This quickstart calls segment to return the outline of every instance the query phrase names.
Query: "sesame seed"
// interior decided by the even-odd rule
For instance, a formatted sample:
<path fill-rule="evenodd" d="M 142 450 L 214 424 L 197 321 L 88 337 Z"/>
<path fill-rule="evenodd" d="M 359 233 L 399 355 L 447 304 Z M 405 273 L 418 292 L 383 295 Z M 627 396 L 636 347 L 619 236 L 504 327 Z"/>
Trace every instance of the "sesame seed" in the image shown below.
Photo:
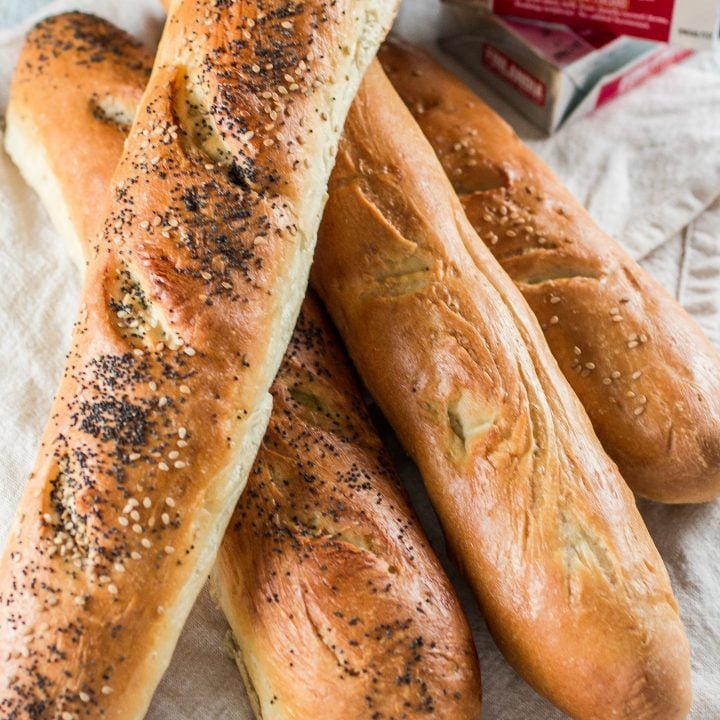
<path fill-rule="evenodd" d="M 163 513 L 161 516 L 161 521 L 166 525 L 170 523 L 170 517 L 168 513 Z"/>
<path fill-rule="evenodd" d="M 141 457 L 140 453 L 135 452 L 128 454 L 128 460 L 133 461 L 137 460 Z"/>
<path fill-rule="evenodd" d="M 80 606 L 81 606 L 85 605 L 86 601 L 85 597 L 83 596 L 76 596 L 74 600 L 74 604 Z"/>
<path fill-rule="evenodd" d="M 170 507 L 175 507 L 175 502 L 173 498 L 169 497 L 168 496 L 165 500 L 165 503 Z"/>
<path fill-rule="evenodd" d="M 561 300 L 561 298 L 557 296 L 553 295 L 552 297 L 551 295 L 549 302 L 552 304 L 556 304 L 560 302 Z"/>
<path fill-rule="evenodd" d="M 582 352 L 582 350 L 577 346 L 574 347 L 574 352 L 576 355 L 580 355 Z"/>
<path fill-rule="evenodd" d="M 623 321 L 623 320 L 622 316 L 618 315 L 613 315 L 612 317 L 612 321 L 617 323 Z"/>
<path fill-rule="evenodd" d="M 184 385 L 180 385 L 179 389 L 181 393 L 186 394 L 190 394 L 190 388 L 186 385 L 182 384 Z"/>
<path fill-rule="evenodd" d="M 48 523 L 49 523 L 52 521 L 52 517 L 49 513 L 45 513 L 43 516 L 44 521 Z"/>
<path fill-rule="evenodd" d="M 627 343 L 628 350 L 629 349 L 633 349 L 637 347 L 638 347 L 639 343 L 638 341 L 631 341 Z"/>
<path fill-rule="evenodd" d="M 621 372 L 616 370 L 611 373 L 611 377 L 614 379 L 617 379 L 621 377 Z"/>
<path fill-rule="evenodd" d="M 62 720 L 74 720 L 74 716 L 70 713 L 66 711 L 64 711 L 61 716 Z"/>
<path fill-rule="evenodd" d="M 631 377 L 634 381 L 635 380 L 642 376 L 642 371 L 636 371 L 632 373 Z"/>
<path fill-rule="evenodd" d="M 182 448 L 187 447 L 188 443 L 184 440 L 178 440 L 176 443 L 178 447 Z"/>
<path fill-rule="evenodd" d="M 179 457 L 179 451 L 173 450 L 168 455 L 169 459 L 173 460 Z"/>
<path fill-rule="evenodd" d="M 122 516 L 121 515 L 118 519 L 118 523 L 122 526 L 127 526 L 129 525 L 129 521 L 126 517 Z"/>
<path fill-rule="evenodd" d="M 125 572 L 125 567 L 122 563 L 118 562 L 114 564 L 114 569 L 118 572 Z"/>
<path fill-rule="evenodd" d="M 167 403 L 168 401 L 166 397 L 164 396 L 163 396 L 159 399 L 158 403 L 159 407 L 164 407 Z"/>
<path fill-rule="evenodd" d="M 131 509 L 130 514 L 131 519 L 137 522 L 140 518 L 140 513 L 136 510 L 132 510 Z"/>
<path fill-rule="evenodd" d="M 645 405 L 641 405 L 641 406 L 635 408 L 634 413 L 635 416 L 638 416 L 644 413 L 646 407 Z"/>
<path fill-rule="evenodd" d="M 143 556 L 139 553 L 135 551 L 132 551 L 130 555 L 131 559 L 136 560 L 140 560 L 142 557 Z"/>
<path fill-rule="evenodd" d="M 182 439 L 186 438 L 187 432 L 187 431 L 185 427 L 180 427 L 178 430 L 178 436 Z"/>
<path fill-rule="evenodd" d="M 177 469 L 182 469 L 186 467 L 186 463 L 184 461 L 178 460 L 174 463 L 174 467 Z"/>
<path fill-rule="evenodd" d="M 595 363 L 591 362 L 589 362 L 585 364 L 585 367 L 589 370 L 594 370 L 596 366 Z"/>
<path fill-rule="evenodd" d="M 166 554 L 170 555 L 174 553 L 175 552 L 175 548 L 173 546 L 167 545 L 169 546 L 165 546 L 164 551 Z"/>
<path fill-rule="evenodd" d="M 554 315 L 550 318 L 549 323 L 552 325 L 557 324 L 559 321 L 559 319 L 557 315 Z"/>
<path fill-rule="evenodd" d="M 82 691 L 80 693 L 79 691 L 79 696 L 80 700 L 84 703 L 88 703 L 90 700 L 90 696 L 86 693 Z"/>
<path fill-rule="evenodd" d="M 161 605 L 157 607 L 157 612 L 159 615 L 163 615 L 165 611 L 164 607 Z"/>
<path fill-rule="evenodd" d="M 158 388 L 157 384 L 154 380 L 149 383 L 149 387 L 151 391 L 156 392 Z"/>
<path fill-rule="evenodd" d="M 196 350 L 189 346 L 185 346 L 184 349 L 185 354 L 189 356 L 193 356 L 196 354 Z"/>
<path fill-rule="evenodd" d="M 167 464 L 167 463 L 161 461 L 158 465 L 159 469 L 162 471 L 169 471 L 169 467 Z"/>
<path fill-rule="evenodd" d="M 141 543 L 142 546 L 147 549 L 151 547 L 151 543 L 149 539 L 147 538 L 142 538 Z"/>
<path fill-rule="evenodd" d="M 104 695 L 108 695 L 112 693 L 113 689 L 109 686 L 106 685 L 101 688 L 101 693 Z"/>
<path fill-rule="evenodd" d="M 137 534 L 142 534 L 143 530 L 142 526 L 140 524 L 136 523 L 132 526 L 133 533 L 134 532 Z"/>
<path fill-rule="evenodd" d="M 107 588 L 108 592 L 113 595 L 118 594 L 118 590 L 117 586 L 113 584 L 109 584 Z"/>

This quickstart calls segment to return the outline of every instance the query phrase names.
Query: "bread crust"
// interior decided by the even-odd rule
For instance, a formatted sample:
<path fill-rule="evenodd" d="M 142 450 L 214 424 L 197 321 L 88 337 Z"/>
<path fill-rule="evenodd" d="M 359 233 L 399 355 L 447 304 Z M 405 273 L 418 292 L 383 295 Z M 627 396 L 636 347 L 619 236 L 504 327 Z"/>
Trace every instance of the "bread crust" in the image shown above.
<path fill-rule="evenodd" d="M 480 716 L 480 675 L 470 631 L 451 586 L 429 546 L 371 424 L 346 359 L 318 301 L 310 294 L 305 300 L 291 343 L 271 390 L 275 403 L 265 437 L 225 537 L 213 573 L 216 595 L 235 633 L 232 649 L 259 719 L 321 718 L 330 705 L 340 718 L 425 717 L 478 720 Z M 32 30 L 14 80 L 10 121 L 13 156 L 47 203 L 57 202 L 85 253 L 90 252 L 97 214 L 89 211 L 102 202 L 152 63 L 151 55 L 124 33 L 99 18 L 70 12 Z M 37 165 L 28 162 L 28 147 L 42 150 L 45 160 L 41 177 L 53 178 L 61 199 L 56 202 L 37 179 Z M 31 59 L 60 42 L 65 50 L 37 67 Z M 115 47 L 115 53 L 90 64 L 93 44 Z M 97 112 L 97 97 L 118 110 L 115 116 Z M 67 149 L 82 146 L 72 163 L 62 162 Z M 74 119 L 71 125 L 58 122 L 65 115 Z M 87 42 L 74 41 L 79 29 Z"/>
<path fill-rule="evenodd" d="M 43 441 L 0 564 L 0 714 L 6 718 L 141 718 L 170 656 L 185 619 L 210 567 L 265 430 L 271 404 L 268 390 L 288 342 L 303 294 L 337 139 L 355 88 L 394 14 L 394 2 L 221 2 L 183 0 L 173 3 L 152 74 L 111 186 L 102 229 L 92 249 L 71 349 Z M 94 58 L 113 54 L 113 47 L 96 46 Z"/>
<path fill-rule="evenodd" d="M 685 718 L 690 708 L 690 679 L 688 647 L 666 571 L 622 478 L 599 444 L 586 415 L 548 349 L 537 322 L 517 289 L 477 238 L 430 146 L 377 64 L 368 71 L 348 118 L 333 173 L 311 278 L 334 319 L 361 376 L 419 468 L 450 545 L 481 604 L 493 636 L 511 663 L 533 686 L 571 716 L 580 720 Z"/>
<path fill-rule="evenodd" d="M 213 571 L 219 602 L 231 625 L 238 648 L 237 661 L 243 665 L 263 720 L 297 720 L 324 717 L 332 706 L 332 717 L 372 720 L 376 718 L 442 718 L 449 720 L 480 719 L 480 683 L 476 657 L 469 630 L 452 588 L 429 547 L 370 422 L 338 342 L 312 293 L 307 296 L 293 338 L 273 387 L 274 410 L 247 487 L 236 508 Z"/>
<path fill-rule="evenodd" d="M 601 442 L 635 493 L 664 502 L 703 502 L 720 495 L 720 356 L 691 316 L 618 243 L 600 230 L 587 212 L 543 162 L 526 147 L 508 125 L 461 82 L 422 51 L 395 40 L 386 44 L 380 58 L 391 80 L 438 155 L 477 233 L 516 283 L 538 319 L 555 358 L 586 409 Z"/>

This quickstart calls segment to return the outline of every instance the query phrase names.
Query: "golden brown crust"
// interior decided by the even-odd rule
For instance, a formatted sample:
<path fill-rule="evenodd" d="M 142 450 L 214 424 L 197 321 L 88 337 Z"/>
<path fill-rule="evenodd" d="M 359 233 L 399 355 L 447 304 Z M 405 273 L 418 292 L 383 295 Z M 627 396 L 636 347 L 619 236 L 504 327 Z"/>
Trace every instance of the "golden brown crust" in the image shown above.
<path fill-rule="evenodd" d="M 218 597 L 235 633 L 237 655 L 259 718 L 322 718 L 330 704 L 339 718 L 439 718 L 477 720 L 480 714 L 480 675 L 470 632 L 453 591 L 428 545 L 372 427 L 344 355 L 316 299 L 308 295 L 273 388 L 274 408 L 265 439 L 223 542 L 214 574 Z M 132 117 L 146 79 L 149 55 L 110 24 L 90 16 L 67 13 L 32 31 L 27 43 L 40 48 L 80 31 L 86 43 L 68 46 L 40 66 L 20 64 L 13 85 L 14 133 L 24 127 L 32 142 L 44 150 L 86 254 L 94 237 L 93 216 L 84 209 L 100 204 L 122 150 L 124 118 L 105 118 L 90 110 L 93 97 L 128 97 L 125 110 Z M 89 61 L 94 47 L 111 36 L 116 53 Z M 83 151 L 70 166 L 61 159 L 80 143 Z M 69 125 L 58 122 L 64 115 L 79 119 Z"/>
<path fill-rule="evenodd" d="M 572 717 L 582 720 L 683 718 L 690 709 L 689 649 L 665 570 L 626 485 L 596 439 L 584 411 L 557 366 L 525 301 L 490 253 L 478 241 L 436 157 L 376 63 L 366 75 L 344 128 L 311 276 L 330 311 L 364 381 L 418 465 L 449 542 L 482 605 L 489 625 L 501 649 L 524 677 Z"/>
<path fill-rule="evenodd" d="M 127 135 L 152 68 L 152 55 L 141 44 L 111 24 L 89 16 L 76 13 L 49 18 L 38 25 L 29 33 L 13 79 L 8 123 L 11 127 L 22 122 L 25 133 L 32 133 L 34 142 L 42 147 L 59 148 L 56 153 L 44 154 L 47 169 L 63 190 L 62 205 L 66 212 L 62 218 L 53 218 L 64 234 L 75 236 L 79 246 L 97 232 L 110 179 L 119 159 L 118 149 Z M 88 128 L 92 128 L 92 137 L 85 141 Z M 30 112 L 35 108 L 42 108 L 44 112 Z M 69 143 L 68 137 L 76 138 L 77 142 Z"/>
<path fill-rule="evenodd" d="M 341 350 L 316 300 L 307 295 L 292 341 L 273 387 L 274 410 L 253 471 L 223 541 L 214 572 L 220 603 L 232 626 L 242 661 L 259 700 L 263 720 L 321 718 L 333 707 L 332 717 L 365 719 L 430 717 L 459 720 L 480 718 L 480 686 L 475 654 L 468 628 L 451 587 L 425 539 L 376 436 Z"/>
<path fill-rule="evenodd" d="M 540 322 L 555 358 L 585 407 L 604 448 L 618 464 L 625 479 L 637 493 L 663 502 L 700 502 L 720 495 L 720 356 L 685 310 L 611 238 L 605 235 L 547 167 L 519 139 L 511 128 L 457 79 L 426 54 L 407 45 L 391 41 L 381 51 L 381 60 L 393 83 L 437 153 L 477 233 L 519 287 Z"/>
<path fill-rule="evenodd" d="M 152 75 L 112 184 L 103 230 L 93 247 L 71 350 L 38 457 L 0 563 L 0 715 L 9 718 L 134 718 L 142 715 L 213 558 L 260 441 L 270 409 L 268 389 L 282 357 L 300 305 L 336 140 L 357 83 L 393 15 L 394 1 L 306 3 L 181 0 L 173 4 Z"/>

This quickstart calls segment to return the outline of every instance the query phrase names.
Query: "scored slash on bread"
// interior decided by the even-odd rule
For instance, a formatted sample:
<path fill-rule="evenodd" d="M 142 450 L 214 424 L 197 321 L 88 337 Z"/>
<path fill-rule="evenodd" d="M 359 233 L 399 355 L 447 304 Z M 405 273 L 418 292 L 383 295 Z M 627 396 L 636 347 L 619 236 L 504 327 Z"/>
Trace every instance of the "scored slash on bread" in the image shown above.
<path fill-rule="evenodd" d="M 268 428 L 246 486 L 225 534 L 213 573 L 214 591 L 234 631 L 233 650 L 258 718 L 322 717 L 330 701 L 339 717 L 436 717 L 450 720 L 477 719 L 480 714 L 480 675 L 470 632 L 452 588 L 427 543 L 370 422 L 343 352 L 317 300 L 310 293 L 306 298 L 288 350 L 271 389 L 274 401 Z M 95 235 L 94 224 L 148 76 L 152 57 L 128 36 L 97 17 L 69 13 L 46 20 L 30 32 L 13 82 L 9 150 L 44 202 L 58 214 L 54 219 L 61 233 L 88 255 Z M 95 46 L 112 46 L 113 53 L 89 62 Z M 65 148 L 81 146 L 70 164 L 65 161 Z M 44 50 L 48 59 L 36 66 L 31 60 Z M 100 103 L 114 112 L 97 111 Z M 62 54 L 51 52 L 62 44 Z"/>
<path fill-rule="evenodd" d="M 179 0 L 172 5 L 153 70 L 97 223 L 103 226 L 92 245 L 72 347 L 37 458 L 0 563 L 0 713 L 4 718 L 129 720 L 143 715 L 195 598 L 208 573 L 264 433 L 271 406 L 270 387 L 288 343 L 300 307 L 337 142 L 352 96 L 395 13 L 395 0 L 216 2 Z M 113 47 L 98 43 L 87 62 L 113 56 Z M 113 116 L 117 109 L 99 100 L 97 113 Z M 41 65 L 46 56 L 39 52 L 33 61 Z"/>
<path fill-rule="evenodd" d="M 701 502 L 720 495 L 720 356 L 690 315 L 612 239 L 600 230 L 589 215 L 545 165 L 519 139 L 511 128 L 466 86 L 424 52 L 395 40 L 385 44 L 379 55 L 391 81 L 435 149 L 476 231 L 520 289 L 540 322 L 554 356 L 584 406 L 606 451 L 617 463 L 624 478 L 636 493 L 663 502 Z"/>
<path fill-rule="evenodd" d="M 454 554 L 474 590 L 498 646 L 524 679 L 576 720 L 639 719 L 678 720 L 688 714 L 691 694 L 688 645 L 666 570 L 635 505 L 634 497 L 597 439 L 583 409 L 552 356 L 536 320 L 519 291 L 475 234 L 434 152 L 376 61 L 368 70 L 348 117 L 331 180 L 310 279 L 327 307 L 363 380 L 417 465 Z"/>

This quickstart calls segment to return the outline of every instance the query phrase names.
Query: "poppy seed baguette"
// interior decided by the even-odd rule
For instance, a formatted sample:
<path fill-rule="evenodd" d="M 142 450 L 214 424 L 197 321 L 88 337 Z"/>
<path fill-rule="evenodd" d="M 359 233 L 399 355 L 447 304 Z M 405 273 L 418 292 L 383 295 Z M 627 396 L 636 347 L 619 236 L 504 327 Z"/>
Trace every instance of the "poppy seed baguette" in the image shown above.
<path fill-rule="evenodd" d="M 6 718 L 127 720 L 143 716 L 196 596 L 209 571 L 263 435 L 271 407 L 269 389 L 291 334 L 301 303 L 338 138 L 352 97 L 395 12 L 395 0 L 220 2 L 181 0 L 173 3 L 150 78 L 109 191 L 102 230 L 93 245 L 72 345 L 35 466 L 22 498 L 0 564 L 0 715 Z M 92 57 L 113 54 L 113 47 L 99 42 Z"/>

